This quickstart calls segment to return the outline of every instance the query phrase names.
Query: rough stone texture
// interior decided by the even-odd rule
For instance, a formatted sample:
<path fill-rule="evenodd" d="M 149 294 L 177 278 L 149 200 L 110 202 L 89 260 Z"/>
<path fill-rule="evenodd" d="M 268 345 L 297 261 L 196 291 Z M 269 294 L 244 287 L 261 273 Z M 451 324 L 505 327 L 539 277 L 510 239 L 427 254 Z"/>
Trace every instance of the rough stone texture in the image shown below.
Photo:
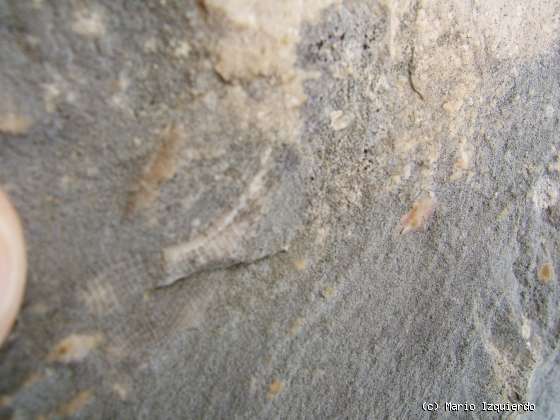
<path fill-rule="evenodd" d="M 557 257 L 560 245 L 560 181 L 558 1 L 288 0 L 208 0 L 112 1 L 0 0 L 0 182 L 13 198 L 24 220 L 29 248 L 29 286 L 17 327 L 0 353 L 0 418 L 31 418 L 434 418 L 422 410 L 423 401 L 483 402 L 535 402 L 538 409 L 527 418 L 558 418 L 560 317 Z M 497 413 L 440 413 L 441 418 L 501 418 Z"/>

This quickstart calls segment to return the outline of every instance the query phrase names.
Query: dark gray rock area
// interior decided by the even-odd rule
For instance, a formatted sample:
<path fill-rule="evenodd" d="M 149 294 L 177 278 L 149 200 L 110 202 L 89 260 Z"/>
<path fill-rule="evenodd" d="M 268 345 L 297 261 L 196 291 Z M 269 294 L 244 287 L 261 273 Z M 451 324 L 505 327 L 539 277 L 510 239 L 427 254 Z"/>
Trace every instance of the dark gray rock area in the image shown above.
<path fill-rule="evenodd" d="M 13 332 L 0 351 L 0 419 L 347 418 L 356 419 L 469 418 L 559 419 L 560 292 L 557 278 L 560 243 L 560 52 L 558 41 L 559 1 L 284 0 L 146 0 L 0 0 L 0 184 L 11 196 L 23 220 L 28 244 L 29 276 L 24 304 Z M 481 411 L 484 403 L 536 404 L 532 413 Z M 476 404 L 476 411 L 445 412 L 445 402 Z M 422 410 L 427 401 L 440 404 L 435 414 Z"/>

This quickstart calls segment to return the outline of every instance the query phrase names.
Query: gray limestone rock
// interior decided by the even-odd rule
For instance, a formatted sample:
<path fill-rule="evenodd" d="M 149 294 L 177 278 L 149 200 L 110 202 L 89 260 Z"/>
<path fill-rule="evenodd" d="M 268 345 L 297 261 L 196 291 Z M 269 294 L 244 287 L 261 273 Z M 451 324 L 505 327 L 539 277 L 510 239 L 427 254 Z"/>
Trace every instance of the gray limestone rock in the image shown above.
<path fill-rule="evenodd" d="M 22 215 L 28 243 L 29 283 L 18 323 L 0 351 L 0 418 L 27 419 L 74 418 L 101 419 L 252 418 L 516 418 L 519 412 L 482 411 L 484 403 L 535 404 L 527 418 L 558 419 L 560 312 L 557 257 L 560 245 L 560 53 L 558 49 L 559 1 L 285 0 L 117 0 L 0 0 L 0 181 Z M 475 411 L 445 411 L 445 402 L 476 404 Z M 425 411 L 426 403 L 439 403 L 438 412 Z"/>

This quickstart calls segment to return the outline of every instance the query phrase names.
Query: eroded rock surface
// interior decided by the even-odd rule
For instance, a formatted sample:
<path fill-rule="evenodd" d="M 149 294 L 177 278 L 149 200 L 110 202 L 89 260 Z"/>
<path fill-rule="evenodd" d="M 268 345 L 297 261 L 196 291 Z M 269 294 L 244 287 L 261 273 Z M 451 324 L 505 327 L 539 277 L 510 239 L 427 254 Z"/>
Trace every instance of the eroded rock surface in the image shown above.
<path fill-rule="evenodd" d="M 104 1 L 0 0 L 0 182 L 13 198 L 24 220 L 29 248 L 29 286 L 18 324 L 0 354 L 0 416 L 23 418 L 428 418 L 422 402 L 537 402 L 534 418 L 554 418 L 558 385 L 559 293 L 558 284 L 560 145 L 558 126 L 560 57 L 557 49 L 560 5 L 557 1 L 329 0 L 298 1 L 198 0 Z M 488 414 L 476 412 L 467 416 L 488 418 Z"/>

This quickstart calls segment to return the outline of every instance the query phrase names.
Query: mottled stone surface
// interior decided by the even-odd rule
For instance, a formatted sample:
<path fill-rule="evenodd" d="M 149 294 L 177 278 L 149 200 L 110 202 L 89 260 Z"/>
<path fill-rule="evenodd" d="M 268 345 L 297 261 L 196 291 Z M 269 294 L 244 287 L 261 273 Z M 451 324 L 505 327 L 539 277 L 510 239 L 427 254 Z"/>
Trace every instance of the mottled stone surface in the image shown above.
<path fill-rule="evenodd" d="M 102 1 L 0 0 L 0 183 L 11 195 L 25 223 L 29 257 L 29 285 L 19 321 L 0 353 L 0 418 L 372 418 L 434 418 L 422 410 L 422 402 L 534 402 L 537 410 L 527 418 L 556 418 L 558 410 L 560 314 L 558 285 L 560 153 L 560 54 L 557 40 L 560 5 L 557 1 L 331 0 L 296 1 L 200 0 Z M 439 411 L 440 418 L 500 418 L 497 413 Z"/>

